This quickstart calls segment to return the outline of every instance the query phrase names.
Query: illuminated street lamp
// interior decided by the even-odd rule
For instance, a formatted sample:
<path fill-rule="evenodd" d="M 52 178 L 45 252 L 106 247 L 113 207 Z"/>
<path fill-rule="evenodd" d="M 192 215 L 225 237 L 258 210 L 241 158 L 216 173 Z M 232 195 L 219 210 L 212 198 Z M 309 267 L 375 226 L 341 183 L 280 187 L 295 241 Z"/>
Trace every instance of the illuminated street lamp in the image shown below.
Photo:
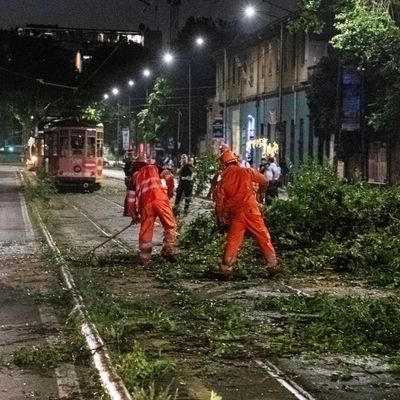
<path fill-rule="evenodd" d="M 108 95 L 107 93 L 103 95 L 103 99 L 105 100 L 109 99 L 109 93 Z"/>
<path fill-rule="evenodd" d="M 131 131 L 131 96 L 131 92 L 132 91 L 128 90 L 128 127 L 130 133 Z M 132 89 L 135 84 L 136 83 L 132 80 L 129 80 L 128 83 L 128 89 Z"/>
<path fill-rule="evenodd" d="M 247 18 L 251 18 L 255 17 L 256 13 L 256 10 L 254 6 L 253 6 L 250 5 L 245 8 L 244 13 Z"/>
<path fill-rule="evenodd" d="M 119 150 L 119 143 L 120 125 L 120 104 L 118 100 L 117 102 L 117 133 L 116 142 L 117 154 Z M 113 87 L 111 91 L 114 96 L 118 96 L 119 92 L 119 90 L 117 87 Z"/>
<path fill-rule="evenodd" d="M 164 54 L 163 59 L 166 64 L 170 64 L 174 61 L 174 57 L 173 54 L 168 52 Z"/>
<path fill-rule="evenodd" d="M 151 72 L 150 70 L 146 68 L 146 69 L 143 70 L 143 73 L 144 77 L 148 78 L 149 77 L 151 76 Z"/>
<path fill-rule="evenodd" d="M 196 45 L 199 46 L 203 46 L 205 43 L 205 41 L 203 37 L 197 37 L 195 41 Z"/>
<path fill-rule="evenodd" d="M 280 55 L 279 70 L 279 86 L 278 90 L 279 118 L 279 123 L 283 122 L 282 121 L 283 94 L 283 42 L 284 38 L 283 31 L 283 20 L 281 20 L 280 25 L 280 40 L 279 51 Z M 255 18 L 259 12 L 253 6 L 249 5 L 244 12 L 246 18 L 251 19 Z M 291 11 L 278 5 L 273 5 L 276 7 L 284 11 L 291 13 Z M 268 12 L 264 14 L 274 18 L 280 18 Z"/>
<path fill-rule="evenodd" d="M 191 155 L 192 145 L 192 83 L 191 58 L 188 61 L 188 154 Z M 172 64 L 175 58 L 173 54 L 169 52 L 164 54 L 163 59 L 166 64 Z M 195 39 L 194 43 L 198 48 L 204 45 L 205 41 L 203 37 L 200 36 Z"/>

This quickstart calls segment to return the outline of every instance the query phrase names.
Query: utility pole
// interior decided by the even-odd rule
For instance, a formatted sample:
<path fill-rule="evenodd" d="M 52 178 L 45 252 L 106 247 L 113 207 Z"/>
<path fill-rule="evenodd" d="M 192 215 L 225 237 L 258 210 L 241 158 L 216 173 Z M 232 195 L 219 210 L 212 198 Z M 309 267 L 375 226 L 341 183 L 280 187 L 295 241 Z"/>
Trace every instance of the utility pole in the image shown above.
<path fill-rule="evenodd" d="M 188 79 L 189 85 L 188 83 L 189 88 L 188 97 L 188 156 L 192 155 L 191 154 L 192 146 L 192 133 L 191 129 L 192 123 L 192 87 L 191 66 L 191 62 L 189 62 L 189 74 Z"/>

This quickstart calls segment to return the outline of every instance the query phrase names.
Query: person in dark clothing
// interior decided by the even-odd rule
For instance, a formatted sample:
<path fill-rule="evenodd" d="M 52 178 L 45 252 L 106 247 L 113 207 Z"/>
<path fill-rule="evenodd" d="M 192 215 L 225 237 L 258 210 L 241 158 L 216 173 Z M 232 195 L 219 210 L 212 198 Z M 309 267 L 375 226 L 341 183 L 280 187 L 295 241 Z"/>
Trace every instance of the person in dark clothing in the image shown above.
<path fill-rule="evenodd" d="M 193 191 L 193 187 L 194 169 L 193 165 L 190 163 L 187 155 L 183 154 L 181 157 L 181 166 L 178 172 L 178 178 L 179 180 L 177 189 L 176 194 L 174 212 L 178 213 L 180 203 L 184 194 L 185 200 L 184 209 L 184 213 L 187 214 L 191 200 Z"/>

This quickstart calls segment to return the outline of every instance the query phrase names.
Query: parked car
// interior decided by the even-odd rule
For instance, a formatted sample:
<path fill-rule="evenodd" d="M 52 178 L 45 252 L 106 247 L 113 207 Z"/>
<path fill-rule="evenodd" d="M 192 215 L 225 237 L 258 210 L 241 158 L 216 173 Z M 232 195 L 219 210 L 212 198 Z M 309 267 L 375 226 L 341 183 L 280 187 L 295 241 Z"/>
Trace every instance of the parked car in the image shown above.
<path fill-rule="evenodd" d="M 110 164 L 109 160 L 105 157 L 103 157 L 103 167 L 109 167 L 110 165 Z"/>

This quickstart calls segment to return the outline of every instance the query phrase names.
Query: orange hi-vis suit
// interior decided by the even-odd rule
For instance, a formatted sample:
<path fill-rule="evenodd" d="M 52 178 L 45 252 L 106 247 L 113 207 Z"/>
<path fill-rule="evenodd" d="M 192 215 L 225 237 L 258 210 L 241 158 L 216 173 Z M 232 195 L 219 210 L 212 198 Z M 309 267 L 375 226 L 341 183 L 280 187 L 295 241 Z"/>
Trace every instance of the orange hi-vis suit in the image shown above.
<path fill-rule="evenodd" d="M 254 183 L 262 185 L 267 185 L 268 181 L 264 175 L 250 168 L 242 168 L 236 164 L 229 163 L 222 175 L 222 178 L 218 185 L 215 198 L 216 204 L 216 214 L 219 221 L 229 226 L 226 241 L 222 265 L 220 266 L 221 273 L 227 277 L 231 276 L 233 271 L 233 265 L 236 261 L 238 252 L 243 241 L 245 232 L 249 231 L 256 241 L 262 252 L 268 266 L 274 268 L 277 264 L 275 250 L 271 242 L 270 235 L 266 226 L 257 201 L 255 192 L 253 187 Z"/>
<path fill-rule="evenodd" d="M 164 241 L 161 255 L 167 257 L 173 257 L 176 251 L 176 224 L 170 203 L 170 199 L 173 195 L 174 191 L 174 181 L 173 176 L 168 170 L 159 171 L 158 167 L 154 165 L 146 165 L 133 174 L 132 179 L 132 190 L 128 194 L 128 206 L 129 214 L 135 221 L 140 215 L 139 250 L 139 258 L 142 263 L 146 264 L 150 261 L 152 249 L 152 243 L 155 220 L 159 218 L 164 230 Z"/>

